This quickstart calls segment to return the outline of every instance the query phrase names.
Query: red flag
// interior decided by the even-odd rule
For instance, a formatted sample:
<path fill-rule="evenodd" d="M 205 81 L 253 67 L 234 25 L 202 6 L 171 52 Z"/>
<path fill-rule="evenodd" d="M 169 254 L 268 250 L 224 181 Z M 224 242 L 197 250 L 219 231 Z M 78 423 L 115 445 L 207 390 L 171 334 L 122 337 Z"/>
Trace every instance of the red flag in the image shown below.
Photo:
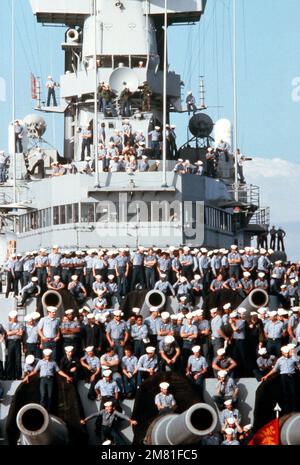
<path fill-rule="evenodd" d="M 35 100 L 37 99 L 36 84 L 36 77 L 31 72 L 31 89 L 32 99 Z"/>
<path fill-rule="evenodd" d="M 257 445 L 268 446 L 280 445 L 279 423 L 279 419 L 275 419 L 269 423 L 262 428 L 255 434 L 253 438 L 248 444 L 249 445 L 253 446 Z"/>

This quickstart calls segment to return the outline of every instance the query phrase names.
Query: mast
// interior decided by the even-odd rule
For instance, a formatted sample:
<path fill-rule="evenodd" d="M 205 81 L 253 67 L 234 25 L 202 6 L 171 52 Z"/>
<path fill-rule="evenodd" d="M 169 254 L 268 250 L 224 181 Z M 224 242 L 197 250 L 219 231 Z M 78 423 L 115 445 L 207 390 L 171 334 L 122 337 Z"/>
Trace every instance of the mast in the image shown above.
<path fill-rule="evenodd" d="M 167 14 L 168 0 L 165 0 L 164 23 L 164 61 L 163 84 L 163 136 L 162 165 L 162 187 L 167 187 L 166 172 L 166 135 L 167 113 L 167 22 L 168 18 Z"/>
<path fill-rule="evenodd" d="M 98 149 L 98 103 L 97 99 L 98 95 L 98 79 L 97 56 L 97 0 L 94 0 L 94 12 L 93 10 L 94 18 L 94 55 L 95 77 L 95 82 L 94 105 L 94 126 L 93 130 L 94 140 L 94 150 L 95 168 L 96 182 L 95 187 L 100 187 L 100 174 L 99 170 Z"/>
<path fill-rule="evenodd" d="M 12 16 L 11 20 L 12 36 L 12 112 L 13 134 L 13 199 L 14 203 L 17 203 L 17 193 L 16 172 L 16 154 L 15 133 L 16 105 L 15 92 L 16 88 L 15 83 L 15 0 L 12 0 Z M 14 216 L 14 231 L 15 229 L 16 218 Z"/>
<path fill-rule="evenodd" d="M 237 114 L 238 109 L 237 108 L 237 5 L 236 0 L 233 0 L 233 113 L 234 113 L 233 117 L 234 121 L 233 140 L 233 150 L 235 165 L 235 200 L 238 200 L 238 170 L 237 149 L 237 141 L 238 137 L 237 120 L 238 119 Z"/>

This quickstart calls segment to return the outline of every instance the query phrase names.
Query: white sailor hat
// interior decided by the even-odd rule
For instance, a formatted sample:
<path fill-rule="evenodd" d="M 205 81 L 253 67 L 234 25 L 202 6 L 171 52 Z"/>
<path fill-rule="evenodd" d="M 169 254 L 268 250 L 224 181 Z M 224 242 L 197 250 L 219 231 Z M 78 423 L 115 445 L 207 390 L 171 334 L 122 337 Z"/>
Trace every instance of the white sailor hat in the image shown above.
<path fill-rule="evenodd" d="M 155 126 L 155 130 L 160 130 L 160 126 Z"/>
<path fill-rule="evenodd" d="M 270 255 L 274 254 L 274 250 L 272 249 L 268 249 L 268 254 Z"/>
<path fill-rule="evenodd" d="M 190 251 L 190 247 L 186 246 L 184 246 L 183 249 L 183 251 L 188 251 L 186 252 Z"/>
<path fill-rule="evenodd" d="M 179 297 L 179 300 L 182 301 L 186 301 L 187 299 L 187 297 L 186 296 L 183 296 Z"/>
<path fill-rule="evenodd" d="M 295 313 L 296 313 L 300 312 L 300 307 L 298 306 L 294 306 L 296 307 L 292 307 L 292 311 Z"/>
<path fill-rule="evenodd" d="M 255 311 L 251 311 L 253 312 L 250 312 L 250 316 L 256 316 L 259 314 Z"/>
<path fill-rule="evenodd" d="M 67 315 L 75 312 L 74 311 L 73 309 L 69 309 L 65 311 L 66 316 Z"/>
<path fill-rule="evenodd" d="M 146 348 L 146 352 L 149 353 L 154 353 L 156 349 L 154 348 L 156 347 L 149 346 Z"/>
<path fill-rule="evenodd" d="M 211 314 L 216 313 L 217 313 L 218 309 L 219 308 L 212 308 L 210 311 Z"/>
<path fill-rule="evenodd" d="M 221 348 L 217 350 L 217 355 L 221 356 L 225 354 L 226 350 L 223 348 Z"/>
<path fill-rule="evenodd" d="M 8 318 L 14 318 L 18 316 L 18 312 L 14 310 L 10 311 L 12 312 L 9 312 L 8 316 L 10 317 Z"/>
<path fill-rule="evenodd" d="M 279 316 L 281 316 L 288 315 L 288 311 L 282 308 L 279 308 L 277 312 Z"/>
<path fill-rule="evenodd" d="M 168 384 L 170 383 L 164 382 L 163 382 L 159 384 L 159 387 L 162 389 L 168 389 L 170 385 Z"/>
<path fill-rule="evenodd" d="M 32 312 L 32 318 L 35 320 L 39 319 L 41 315 L 40 314 L 39 312 Z"/>
<path fill-rule="evenodd" d="M 240 254 L 244 254 L 245 252 L 245 250 L 244 249 L 240 249 L 239 252 Z"/>
<path fill-rule="evenodd" d="M 25 323 L 26 322 L 35 320 L 34 319 L 32 313 L 27 314 L 24 318 Z"/>
<path fill-rule="evenodd" d="M 274 317 L 277 316 L 278 312 L 274 310 L 273 311 L 269 311 L 268 313 L 270 317 Z"/>
<path fill-rule="evenodd" d="M 108 401 L 104 403 L 104 407 L 108 407 L 113 405 L 113 402 L 112 401 Z M 111 445 L 111 440 L 110 443 Z"/>
<path fill-rule="evenodd" d="M 133 313 L 138 314 L 140 312 L 140 308 L 138 307 L 133 307 L 132 310 Z"/>
<path fill-rule="evenodd" d="M 105 377 L 109 377 L 112 373 L 113 372 L 109 369 L 103 371 L 103 376 Z"/>
<path fill-rule="evenodd" d="M 161 318 L 164 320 L 169 318 L 170 317 L 170 313 L 168 312 L 162 312 L 161 314 Z"/>
<path fill-rule="evenodd" d="M 200 280 L 201 278 L 202 277 L 198 274 L 195 274 L 194 277 L 195 280 Z"/>
<path fill-rule="evenodd" d="M 281 352 L 285 354 L 288 354 L 290 351 L 291 350 L 289 346 L 285 346 L 281 347 Z"/>
<path fill-rule="evenodd" d="M 94 318 L 94 314 L 93 313 L 89 313 L 88 315 L 87 313 L 87 319 L 91 319 Z"/>
<path fill-rule="evenodd" d="M 227 418 L 227 420 L 228 424 L 232 425 L 235 424 L 235 419 L 232 417 L 231 417 Z"/>
<path fill-rule="evenodd" d="M 120 310 L 114 310 L 113 313 L 114 316 L 121 316 L 122 315 L 122 311 Z"/>
<path fill-rule="evenodd" d="M 199 160 L 194 164 L 199 165 L 203 165 L 203 162 L 200 160 Z"/>
<path fill-rule="evenodd" d="M 208 251 L 206 248 L 200 248 L 201 253 L 205 254 L 209 252 Z"/>
<path fill-rule="evenodd" d="M 183 283 L 187 281 L 187 278 L 185 276 L 181 276 L 179 279 L 180 282 Z"/>
<path fill-rule="evenodd" d="M 268 309 L 266 307 L 262 307 L 257 310 L 257 311 L 259 314 L 263 314 L 267 313 Z"/>
<path fill-rule="evenodd" d="M 227 310 L 231 308 L 231 303 L 226 303 L 223 307 L 224 310 Z"/>
<path fill-rule="evenodd" d="M 226 428 L 225 431 L 226 434 L 229 435 L 233 435 L 234 433 L 234 429 L 230 428 Z"/>
<path fill-rule="evenodd" d="M 218 377 L 225 378 L 227 375 L 227 371 L 223 370 L 219 370 L 221 371 L 217 371 L 219 372 L 217 373 Z"/>
<path fill-rule="evenodd" d="M 252 274 L 248 272 L 244 272 L 243 275 L 245 277 L 250 277 L 251 275 Z"/>
<path fill-rule="evenodd" d="M 284 284 L 279 287 L 283 289 L 287 288 L 287 285 Z"/>
<path fill-rule="evenodd" d="M 162 278 L 166 278 L 167 275 L 164 273 L 160 273 L 160 277 Z"/>
<path fill-rule="evenodd" d="M 71 278 L 72 281 L 74 281 L 78 280 L 78 276 L 76 275 L 72 275 Z"/>
<path fill-rule="evenodd" d="M 282 260 L 277 260 L 276 262 L 275 260 L 275 265 L 279 265 L 282 264 Z"/>
<path fill-rule="evenodd" d="M 290 284 L 295 284 L 297 281 L 295 279 L 291 279 L 290 282 Z"/>
<path fill-rule="evenodd" d="M 183 320 L 184 318 L 184 316 L 180 311 L 177 315 L 177 320 Z"/>
<path fill-rule="evenodd" d="M 229 318 L 237 318 L 238 316 L 238 315 L 237 311 L 232 311 L 234 312 L 231 312 L 229 316 L 231 317 Z"/>
<path fill-rule="evenodd" d="M 46 356 L 48 356 L 52 354 L 52 350 L 47 348 L 48 349 L 44 349 L 43 352 L 43 354 Z"/>
<path fill-rule="evenodd" d="M 172 344 L 175 340 L 175 338 L 173 336 L 169 335 L 167 335 L 164 340 L 165 343 L 168 344 Z"/>
<path fill-rule="evenodd" d="M 204 309 L 198 309 L 194 311 L 195 316 L 202 316 L 204 311 L 202 310 Z"/>
<path fill-rule="evenodd" d="M 246 313 L 248 311 L 244 308 L 242 307 L 237 310 L 240 315 L 242 315 Z"/>
<path fill-rule="evenodd" d="M 186 314 L 185 317 L 186 319 L 190 319 L 194 318 L 194 316 L 193 312 L 190 312 Z M 182 310 L 184 310 L 183 308 Z"/>
<path fill-rule="evenodd" d="M 176 125 L 172 124 L 170 127 L 173 129 L 176 129 Z"/>
<path fill-rule="evenodd" d="M 261 347 L 258 351 L 258 354 L 262 356 L 267 354 L 267 350 L 264 346 L 262 349 Z"/>
<path fill-rule="evenodd" d="M 57 312 L 57 307 L 53 306 L 48 306 L 47 309 L 48 312 Z"/>
<path fill-rule="evenodd" d="M 259 252 L 262 256 L 263 255 L 267 253 L 266 249 L 262 248 L 259 250 Z"/>
<path fill-rule="evenodd" d="M 88 352 L 86 353 L 94 351 L 94 346 L 89 346 L 84 349 L 86 351 L 84 352 Z"/>
<path fill-rule="evenodd" d="M 259 278 L 261 278 L 265 277 L 265 273 L 263 272 L 259 272 L 258 275 Z"/>
<path fill-rule="evenodd" d="M 288 343 L 290 344 L 287 344 L 287 346 L 290 350 L 294 350 L 296 348 L 296 344 L 292 343 Z"/>
<path fill-rule="evenodd" d="M 31 365 L 33 362 L 34 364 L 35 358 L 31 353 L 30 355 L 26 356 L 25 360 L 26 364 Z"/>
<path fill-rule="evenodd" d="M 177 314 L 173 314 L 170 316 L 171 320 L 177 320 L 178 319 L 178 315 Z"/>
<path fill-rule="evenodd" d="M 229 400 L 224 401 L 224 405 L 226 405 L 227 406 L 232 404 L 233 403 L 232 399 L 227 399 Z"/>
<path fill-rule="evenodd" d="M 238 245 L 233 244 L 233 245 L 230 246 L 230 248 L 235 250 L 238 249 Z"/>
<path fill-rule="evenodd" d="M 152 312 L 158 312 L 158 308 L 153 306 L 154 307 L 150 307 L 149 311 Z"/>
<path fill-rule="evenodd" d="M 65 352 L 72 352 L 74 349 L 74 347 L 72 346 L 66 346 L 64 349 Z"/>
<path fill-rule="evenodd" d="M 198 353 L 201 349 L 202 348 L 198 345 L 194 346 L 193 346 L 191 350 L 192 350 L 193 353 Z"/>

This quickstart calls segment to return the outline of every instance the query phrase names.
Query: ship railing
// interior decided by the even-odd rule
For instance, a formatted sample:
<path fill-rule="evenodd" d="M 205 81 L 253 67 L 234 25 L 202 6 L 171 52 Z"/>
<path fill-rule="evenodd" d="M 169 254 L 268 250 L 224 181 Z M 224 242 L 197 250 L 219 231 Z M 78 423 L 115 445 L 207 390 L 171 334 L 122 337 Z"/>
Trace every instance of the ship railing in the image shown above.
<path fill-rule="evenodd" d="M 261 207 L 260 209 L 255 212 L 251 218 L 250 223 L 250 224 L 254 225 L 254 224 L 267 227 L 269 224 L 270 226 L 270 208 L 268 207 Z"/>
<path fill-rule="evenodd" d="M 233 198 L 237 200 L 242 203 L 248 204 L 256 206 L 260 209 L 260 187 L 255 185 L 240 184 L 237 189 L 234 185 L 230 185 L 229 192 Z M 236 195 L 237 193 L 237 197 L 236 199 Z"/>

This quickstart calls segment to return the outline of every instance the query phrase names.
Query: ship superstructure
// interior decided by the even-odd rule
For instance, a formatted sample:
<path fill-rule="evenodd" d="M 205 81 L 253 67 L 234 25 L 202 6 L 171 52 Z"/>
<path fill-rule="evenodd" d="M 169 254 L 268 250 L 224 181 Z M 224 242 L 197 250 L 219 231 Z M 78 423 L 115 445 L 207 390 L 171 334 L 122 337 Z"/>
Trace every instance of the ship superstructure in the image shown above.
<path fill-rule="evenodd" d="M 82 173 L 81 150 L 83 128 L 89 126 L 93 132 L 92 159 L 99 148 L 98 129 L 105 123 L 107 141 L 117 131 L 121 131 L 128 120 L 133 132 L 140 131 L 146 136 L 146 146 L 150 147 L 150 133 L 156 125 L 163 127 L 164 36 L 165 0 L 99 0 L 94 2 L 90 0 L 30 0 L 31 6 L 38 22 L 48 25 L 59 24 L 65 26 L 65 39 L 61 46 L 65 56 L 65 68 L 60 80 L 60 99 L 57 107 L 48 107 L 38 103 L 37 108 L 41 116 L 30 116 L 25 123 L 29 138 L 35 133 L 30 147 L 39 145 L 44 131 L 43 111 L 64 114 L 64 153 L 59 155 L 55 150 L 46 150 L 46 178 L 27 182 L 24 178 L 25 167 L 22 157 L 18 158 L 17 172 L 18 182 L 18 204 L 9 207 L 12 198 L 10 184 L 3 188 L 2 211 L 7 222 L 7 213 L 11 212 L 18 251 L 23 252 L 43 245 L 58 243 L 64 248 L 109 247 L 127 246 L 134 249 L 140 242 L 146 246 L 166 247 L 170 245 L 206 246 L 212 248 L 225 247 L 235 242 L 241 247 L 250 244 L 251 237 L 264 231 L 268 226 L 268 210 L 260 210 L 259 187 L 234 184 L 234 160 L 232 155 L 227 163 L 220 159 L 216 178 L 191 174 L 180 175 L 174 172 L 175 158 L 162 163 L 159 171 L 147 172 L 103 172 L 96 162 L 96 173 L 89 175 Z M 168 0 L 167 5 L 167 24 L 188 24 L 200 21 L 206 5 L 206 0 Z M 132 92 L 130 116 L 103 115 L 96 100 L 98 85 L 103 82 L 109 84 L 115 96 L 114 107 L 118 114 L 119 96 L 125 86 Z M 205 166 L 205 151 L 211 142 L 210 132 L 202 134 L 202 113 L 199 106 L 197 111 L 199 126 L 195 131 L 195 141 L 183 147 L 177 155 L 193 161 L 202 160 Z M 170 112 L 185 112 L 186 107 L 181 98 L 181 77 L 168 68 L 166 74 L 166 114 L 168 123 Z M 57 159 L 67 163 L 74 162 L 78 170 L 77 174 L 69 174 L 59 177 L 51 177 L 51 163 Z M 153 91 L 150 111 L 141 111 L 141 89 L 146 81 Z M 156 162 L 155 156 L 149 151 L 150 165 Z M 231 143 L 230 130 L 223 137 Z M 34 164 L 34 156 L 29 163 Z"/>

